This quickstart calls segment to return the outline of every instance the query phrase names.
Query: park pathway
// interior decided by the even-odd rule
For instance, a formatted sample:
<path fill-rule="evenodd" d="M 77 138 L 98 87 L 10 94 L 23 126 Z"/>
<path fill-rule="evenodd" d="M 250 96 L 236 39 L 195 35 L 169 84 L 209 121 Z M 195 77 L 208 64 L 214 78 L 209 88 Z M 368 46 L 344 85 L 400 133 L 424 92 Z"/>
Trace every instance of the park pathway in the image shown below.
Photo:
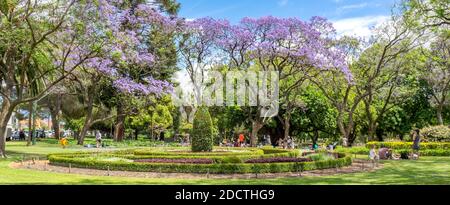
<path fill-rule="evenodd" d="M 259 178 L 263 179 L 282 178 L 288 178 L 324 176 L 355 173 L 366 172 L 372 172 L 382 168 L 384 166 L 380 163 L 376 164 L 371 163 L 370 161 L 358 159 L 354 159 L 352 165 L 347 167 L 337 168 L 322 170 L 315 170 L 298 173 L 278 173 L 256 174 L 211 174 L 177 173 L 138 172 L 100 170 L 79 168 L 73 168 L 50 165 L 47 160 L 31 160 L 20 162 L 14 162 L 10 164 L 10 168 L 21 169 L 25 169 L 61 173 L 66 173 L 83 175 L 100 176 L 130 177 L 143 178 L 172 178 L 179 179 L 183 178 L 200 179 L 250 179 Z"/>

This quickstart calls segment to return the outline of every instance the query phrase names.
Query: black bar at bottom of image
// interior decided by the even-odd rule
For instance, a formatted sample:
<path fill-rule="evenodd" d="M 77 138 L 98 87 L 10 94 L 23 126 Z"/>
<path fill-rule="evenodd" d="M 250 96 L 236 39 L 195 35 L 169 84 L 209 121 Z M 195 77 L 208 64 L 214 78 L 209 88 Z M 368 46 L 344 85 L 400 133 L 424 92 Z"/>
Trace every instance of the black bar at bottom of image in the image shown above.
<path fill-rule="evenodd" d="M 190 202 L 198 204 L 237 202 L 254 202 L 260 204 L 273 204 L 274 202 L 293 201 L 332 203 L 340 201 L 357 200 L 357 199 L 368 200 L 373 197 L 389 197 L 398 198 L 399 201 L 414 200 L 424 197 L 425 199 L 436 200 L 440 198 L 448 197 L 450 193 L 450 186 L 208 186 L 186 186 L 182 185 L 170 186 L 122 186 L 118 185 L 114 186 L 51 186 L 27 185 L 23 186 L 17 185 L 8 185 L 4 186 L 0 186 L 0 196 L 13 196 L 23 200 L 40 201 L 46 202 L 52 201 L 56 202 L 60 200 L 74 202 L 91 202 L 95 201 L 102 202 L 137 202 L 144 201 L 161 200 L 165 202 Z"/>

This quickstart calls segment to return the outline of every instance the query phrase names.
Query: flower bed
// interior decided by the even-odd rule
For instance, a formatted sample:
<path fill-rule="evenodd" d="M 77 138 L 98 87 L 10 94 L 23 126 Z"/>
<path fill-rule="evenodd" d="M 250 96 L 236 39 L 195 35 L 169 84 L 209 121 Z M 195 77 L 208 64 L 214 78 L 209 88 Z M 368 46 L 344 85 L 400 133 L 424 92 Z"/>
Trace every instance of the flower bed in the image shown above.
<path fill-rule="evenodd" d="M 310 162 L 314 160 L 307 158 L 294 158 L 280 157 L 278 158 L 265 158 L 251 159 L 244 162 L 247 163 L 279 163 L 296 162 Z"/>
<path fill-rule="evenodd" d="M 137 160 L 134 160 L 134 162 L 145 163 L 168 163 L 185 164 L 213 164 L 214 162 L 214 160 L 210 159 L 141 159 Z"/>
<path fill-rule="evenodd" d="M 164 153 L 161 149 L 154 150 L 146 149 L 150 155 L 144 155 L 141 151 L 138 156 L 134 154 L 137 150 L 126 150 L 109 152 L 93 153 L 52 154 L 48 156 L 50 163 L 54 165 L 105 170 L 129 171 L 150 172 L 185 173 L 216 173 L 221 174 L 244 173 L 266 173 L 295 172 L 301 170 L 325 169 L 338 167 L 349 166 L 352 162 L 351 157 L 344 154 L 335 154 L 339 157 L 335 159 L 326 159 L 317 161 L 307 158 L 298 158 L 299 152 L 295 151 L 269 149 L 265 150 L 249 149 L 249 151 L 242 150 L 250 155 L 233 155 L 226 152 L 216 153 L 208 153 L 212 155 L 210 156 L 206 153 L 192 153 L 174 152 Z M 116 160 L 101 160 L 107 158 Z M 254 154 L 263 152 L 268 154 Z M 162 155 L 155 154 L 160 152 Z"/>

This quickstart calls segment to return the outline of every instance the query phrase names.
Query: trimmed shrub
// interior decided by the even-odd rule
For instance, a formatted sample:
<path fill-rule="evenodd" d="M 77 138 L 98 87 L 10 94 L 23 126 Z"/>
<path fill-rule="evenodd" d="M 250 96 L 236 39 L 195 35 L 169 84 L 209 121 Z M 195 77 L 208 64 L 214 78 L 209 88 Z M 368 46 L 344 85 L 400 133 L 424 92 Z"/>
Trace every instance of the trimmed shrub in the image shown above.
<path fill-rule="evenodd" d="M 376 148 L 382 148 L 401 149 L 412 149 L 413 143 L 414 142 L 369 142 L 366 144 L 366 148 L 370 149 L 374 144 Z M 429 149 L 450 149 L 450 143 L 442 142 L 422 142 L 424 143 L 420 143 L 420 149 L 424 150 Z"/>
<path fill-rule="evenodd" d="M 207 108 L 205 107 L 200 107 L 197 111 L 195 115 L 193 126 L 191 147 L 193 152 L 211 152 L 213 149 L 213 126 L 210 114 Z"/>
<path fill-rule="evenodd" d="M 340 152 L 354 154 L 364 154 L 364 155 L 369 153 L 369 148 L 363 147 L 353 147 L 349 148 L 339 147 L 335 149 L 336 152 Z"/>
<path fill-rule="evenodd" d="M 450 156 L 450 150 L 436 149 L 429 149 L 427 150 L 419 150 L 420 157 L 421 156 Z M 411 153 L 411 149 L 407 150 L 395 150 L 394 152 L 398 153 L 404 155 L 402 154 L 409 155 Z"/>
<path fill-rule="evenodd" d="M 306 156 L 313 161 L 319 161 L 330 160 L 334 159 L 333 157 L 328 155 L 328 153 L 316 153 L 318 154 L 313 154 Z"/>
<path fill-rule="evenodd" d="M 446 126 L 440 125 L 442 126 L 432 126 L 424 128 L 420 131 L 422 136 L 423 136 L 425 141 L 432 142 L 450 142 L 450 128 Z"/>

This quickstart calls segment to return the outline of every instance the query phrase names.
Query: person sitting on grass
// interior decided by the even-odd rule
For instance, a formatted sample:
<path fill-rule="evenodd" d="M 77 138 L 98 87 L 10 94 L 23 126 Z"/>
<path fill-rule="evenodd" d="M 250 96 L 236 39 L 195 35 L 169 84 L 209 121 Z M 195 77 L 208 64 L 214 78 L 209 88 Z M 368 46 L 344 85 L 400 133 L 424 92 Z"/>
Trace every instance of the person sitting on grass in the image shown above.
<path fill-rule="evenodd" d="M 390 149 L 386 148 L 381 148 L 379 151 L 379 155 L 378 153 L 379 159 L 383 160 L 387 160 L 391 158 L 392 154 L 391 153 L 392 151 Z"/>

